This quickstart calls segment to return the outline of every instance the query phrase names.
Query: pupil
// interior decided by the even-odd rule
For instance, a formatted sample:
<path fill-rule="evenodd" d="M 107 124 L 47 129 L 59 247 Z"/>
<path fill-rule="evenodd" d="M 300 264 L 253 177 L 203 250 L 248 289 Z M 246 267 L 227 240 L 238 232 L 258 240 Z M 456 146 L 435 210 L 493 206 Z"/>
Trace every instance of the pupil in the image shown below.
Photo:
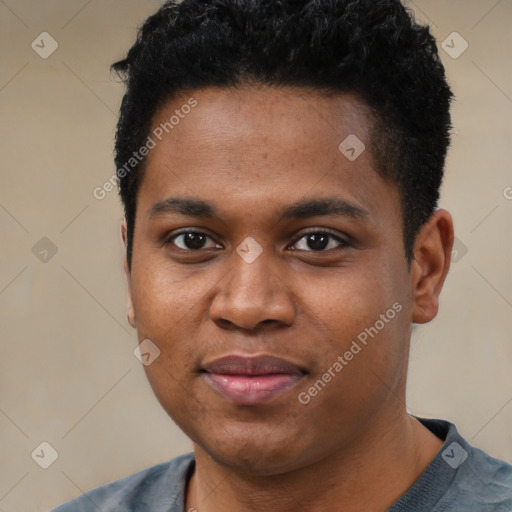
<path fill-rule="evenodd" d="M 190 249 L 200 249 L 204 242 L 204 235 L 196 233 L 187 233 L 185 236 L 185 245 Z"/>
<path fill-rule="evenodd" d="M 328 235 L 324 234 L 310 234 L 308 237 L 308 244 L 311 249 L 318 250 L 324 249 L 328 244 Z"/>

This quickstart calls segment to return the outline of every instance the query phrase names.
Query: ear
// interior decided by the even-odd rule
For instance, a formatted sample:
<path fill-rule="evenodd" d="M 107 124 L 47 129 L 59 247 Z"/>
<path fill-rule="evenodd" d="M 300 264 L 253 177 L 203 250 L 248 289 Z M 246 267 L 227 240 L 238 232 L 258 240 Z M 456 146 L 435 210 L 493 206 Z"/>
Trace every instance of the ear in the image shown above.
<path fill-rule="evenodd" d="M 443 209 L 437 209 L 430 219 L 421 228 L 416 238 L 413 251 L 414 258 L 411 264 L 411 278 L 413 305 L 412 321 L 419 324 L 429 322 L 437 315 L 439 304 L 438 299 L 450 266 L 452 249 L 454 238 L 453 220 L 449 212 Z"/>
<path fill-rule="evenodd" d="M 130 325 L 134 328 L 136 328 L 135 311 L 131 291 L 131 272 L 128 265 L 127 254 L 127 230 L 126 219 L 124 218 L 121 224 L 121 236 L 124 247 L 124 262 L 123 260 L 124 271 L 127 283 L 127 318 Z"/>

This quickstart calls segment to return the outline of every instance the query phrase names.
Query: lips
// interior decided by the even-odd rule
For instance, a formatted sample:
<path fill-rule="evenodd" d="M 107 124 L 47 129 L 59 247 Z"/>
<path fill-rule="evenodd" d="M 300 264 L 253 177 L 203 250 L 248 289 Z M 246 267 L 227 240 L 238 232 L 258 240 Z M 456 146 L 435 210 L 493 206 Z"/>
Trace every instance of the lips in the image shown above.
<path fill-rule="evenodd" d="M 256 405 L 268 402 L 287 392 L 299 382 L 307 373 L 294 364 L 283 359 L 267 355 L 254 356 L 250 357 L 234 355 L 229 355 L 205 364 L 203 368 L 203 374 L 206 382 L 225 398 L 238 405 Z"/>

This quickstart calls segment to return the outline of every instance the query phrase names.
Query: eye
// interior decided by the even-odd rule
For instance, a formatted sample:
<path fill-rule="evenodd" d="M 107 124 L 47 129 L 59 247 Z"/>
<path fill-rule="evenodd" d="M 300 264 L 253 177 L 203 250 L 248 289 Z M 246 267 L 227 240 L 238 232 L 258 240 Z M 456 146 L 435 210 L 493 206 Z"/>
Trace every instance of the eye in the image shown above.
<path fill-rule="evenodd" d="M 308 248 L 315 252 L 325 252 L 330 249 L 344 249 L 350 246 L 349 242 L 341 237 L 333 234 L 327 231 L 319 230 L 306 233 L 293 244 L 299 250 L 304 250 L 308 251 Z"/>
<path fill-rule="evenodd" d="M 172 244 L 184 251 L 195 251 L 203 249 L 218 248 L 222 248 L 219 244 L 215 243 L 212 238 L 205 233 L 192 230 L 188 230 L 173 234 L 166 240 L 165 244 L 168 245 Z M 208 241 L 210 241 L 210 245 L 206 246 L 205 245 Z"/>

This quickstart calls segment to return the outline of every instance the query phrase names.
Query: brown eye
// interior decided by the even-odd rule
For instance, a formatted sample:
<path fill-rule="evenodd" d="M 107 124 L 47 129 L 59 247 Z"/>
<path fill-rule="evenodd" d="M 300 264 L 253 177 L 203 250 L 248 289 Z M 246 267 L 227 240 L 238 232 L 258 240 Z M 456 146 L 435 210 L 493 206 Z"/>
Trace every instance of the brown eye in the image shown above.
<path fill-rule="evenodd" d="M 342 238 L 325 231 L 317 231 L 304 234 L 294 245 L 298 250 L 302 250 L 318 252 L 323 252 L 327 249 L 342 249 L 348 247 L 350 244 Z"/>
<path fill-rule="evenodd" d="M 166 244 L 170 244 L 174 245 L 180 249 L 186 251 L 195 251 L 207 248 L 221 247 L 213 241 L 209 236 L 204 233 L 196 231 L 185 231 L 172 236 L 167 240 Z M 209 247 L 204 245 L 209 241 Z"/>

